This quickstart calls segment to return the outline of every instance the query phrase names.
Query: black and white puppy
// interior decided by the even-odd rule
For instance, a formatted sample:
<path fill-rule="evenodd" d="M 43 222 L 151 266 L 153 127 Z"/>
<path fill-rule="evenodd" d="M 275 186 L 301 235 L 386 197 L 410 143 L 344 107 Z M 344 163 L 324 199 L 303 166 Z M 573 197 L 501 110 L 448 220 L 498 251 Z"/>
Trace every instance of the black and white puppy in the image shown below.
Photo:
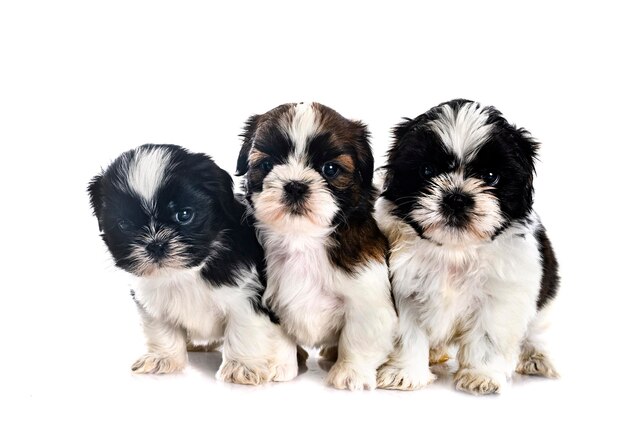
<path fill-rule="evenodd" d="M 346 119 L 333 110 L 317 103 L 283 104 L 264 114 L 252 116 L 247 122 L 237 168 L 238 175 L 246 174 L 244 185 L 252 208 L 261 242 L 266 250 L 268 285 L 263 300 L 277 313 L 285 330 L 300 344 L 311 346 L 338 347 L 338 360 L 329 372 L 327 383 L 339 389 L 373 389 L 376 385 L 376 370 L 385 360 L 393 345 L 393 332 L 397 321 L 392 300 L 386 258 L 387 242 L 373 218 L 374 191 L 372 186 L 373 160 L 367 128 L 362 123 Z"/>
<path fill-rule="evenodd" d="M 528 132 L 507 122 L 498 110 L 465 100 L 454 100 L 435 107 L 414 119 L 406 119 L 394 129 L 395 139 L 389 151 L 383 192 L 376 205 L 376 217 L 390 244 L 390 267 L 394 295 L 399 313 L 399 334 L 396 347 L 390 359 L 378 372 L 378 386 L 386 388 L 411 390 L 424 386 L 436 379 L 429 369 L 429 349 L 444 349 L 449 345 L 458 345 L 459 368 L 455 376 L 456 388 L 478 394 L 497 393 L 516 368 L 519 373 L 557 377 L 556 372 L 548 356 L 542 335 L 547 325 L 549 308 L 558 288 L 557 262 L 544 228 L 533 208 L 533 189 L 534 163 L 538 146 Z"/>
<path fill-rule="evenodd" d="M 91 181 L 88 190 L 103 238 L 117 266 L 141 278 L 131 292 L 138 306 L 147 340 L 148 352 L 133 364 L 132 370 L 137 373 L 168 373 L 181 370 L 187 362 L 187 342 L 223 342 L 223 361 L 217 375 L 221 380 L 243 384 L 257 384 L 265 382 L 290 380 L 297 375 L 296 346 L 274 321 L 273 314 L 263 306 L 261 299 L 265 286 L 263 253 L 252 227 L 247 223 L 244 204 L 233 196 L 232 179 L 206 155 L 192 153 L 175 145 L 145 145 L 120 155 L 106 170 Z"/>

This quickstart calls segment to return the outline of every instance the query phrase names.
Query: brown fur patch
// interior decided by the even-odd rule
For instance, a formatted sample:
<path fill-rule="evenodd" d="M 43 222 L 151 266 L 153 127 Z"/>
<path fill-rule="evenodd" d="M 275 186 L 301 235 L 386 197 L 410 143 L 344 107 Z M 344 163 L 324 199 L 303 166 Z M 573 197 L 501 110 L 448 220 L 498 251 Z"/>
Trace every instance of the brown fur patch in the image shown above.
<path fill-rule="evenodd" d="M 341 268 L 349 272 L 353 272 L 356 267 L 370 261 L 385 262 L 388 245 L 387 240 L 379 229 L 374 219 L 370 216 L 365 218 L 354 219 L 347 224 L 340 224 L 332 235 L 336 243 L 329 250 L 329 254 L 332 261 Z"/>

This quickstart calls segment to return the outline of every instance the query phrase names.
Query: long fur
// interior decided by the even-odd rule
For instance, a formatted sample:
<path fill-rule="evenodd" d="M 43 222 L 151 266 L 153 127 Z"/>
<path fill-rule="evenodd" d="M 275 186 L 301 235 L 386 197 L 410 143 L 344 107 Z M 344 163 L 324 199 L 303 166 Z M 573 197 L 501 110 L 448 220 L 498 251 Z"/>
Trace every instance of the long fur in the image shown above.
<path fill-rule="evenodd" d="M 243 142 L 238 164 L 238 173 L 246 175 L 244 184 L 267 260 L 268 284 L 263 300 L 277 313 L 286 332 L 300 344 L 311 346 L 338 346 L 338 360 L 329 373 L 326 382 L 339 389 L 371 389 L 376 387 L 376 370 L 385 360 L 391 348 L 396 318 L 392 301 L 386 259 L 387 243 L 372 216 L 374 193 L 372 185 L 373 159 L 365 126 L 359 122 L 348 120 L 322 104 L 283 104 L 264 114 L 250 117 L 243 134 Z"/>
<path fill-rule="evenodd" d="M 389 260 L 393 291 L 399 314 L 399 329 L 395 348 L 388 362 L 378 371 L 378 385 L 385 388 L 411 390 L 424 387 L 436 378 L 429 369 L 429 350 L 458 346 L 459 369 L 455 376 L 456 388 L 476 394 L 498 393 L 514 371 L 551 377 L 557 376 L 542 336 L 546 328 L 550 301 L 555 297 L 558 284 L 557 262 L 542 224 L 532 208 L 533 178 L 537 144 L 526 131 L 509 124 L 496 109 L 465 100 L 455 100 L 440 105 L 412 120 L 407 118 L 394 129 L 395 138 L 388 154 L 383 192 L 376 205 L 376 217 L 390 244 Z"/>
<path fill-rule="evenodd" d="M 92 206 L 99 222 L 102 236 L 118 266 L 140 278 L 132 287 L 132 293 L 143 321 L 148 351 L 132 365 L 134 373 L 168 373 L 182 370 L 187 362 L 187 343 L 223 343 L 223 361 L 217 375 L 221 380 L 243 384 L 258 384 L 268 381 L 287 381 L 297 375 L 296 346 L 276 323 L 275 315 L 260 301 L 265 288 L 263 251 L 245 214 L 244 204 L 233 196 L 231 178 L 206 155 L 191 153 L 181 147 L 169 145 L 145 145 L 123 154 L 91 182 L 88 189 Z"/>

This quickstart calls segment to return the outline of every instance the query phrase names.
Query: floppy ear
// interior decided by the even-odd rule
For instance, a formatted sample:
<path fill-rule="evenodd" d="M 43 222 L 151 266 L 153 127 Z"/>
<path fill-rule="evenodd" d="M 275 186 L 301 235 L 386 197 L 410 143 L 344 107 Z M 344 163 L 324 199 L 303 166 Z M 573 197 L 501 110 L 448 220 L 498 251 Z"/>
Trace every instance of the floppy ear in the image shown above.
<path fill-rule="evenodd" d="M 356 127 L 357 165 L 358 172 L 362 182 L 366 188 L 372 187 L 372 183 L 374 168 L 374 160 L 369 140 L 370 133 L 369 132 L 366 125 L 359 121 L 353 121 L 353 123 Z"/>
<path fill-rule="evenodd" d="M 526 206 L 531 206 L 533 201 L 534 191 L 533 183 L 535 171 L 535 162 L 539 146 L 538 142 L 532 138 L 531 134 L 523 128 L 518 128 L 511 124 L 511 131 L 509 136 L 518 148 L 517 152 L 519 153 L 518 160 L 523 169 L 527 173 L 526 184 L 523 191 L 523 200 Z"/>
<path fill-rule="evenodd" d="M 101 216 L 103 204 L 102 195 L 102 183 L 103 175 L 99 174 L 92 178 L 88 186 L 87 191 L 89 195 L 90 202 L 94 215 L 97 217 L 100 231 L 102 231 Z"/>
<path fill-rule="evenodd" d="M 243 133 L 240 136 L 243 141 L 241 149 L 238 157 L 235 175 L 238 176 L 244 175 L 248 170 L 248 160 L 250 151 L 252 147 L 252 142 L 258 126 L 260 115 L 252 115 L 246 122 Z"/>
<path fill-rule="evenodd" d="M 214 195 L 216 200 L 219 204 L 221 211 L 230 219 L 236 221 L 240 221 L 242 214 L 240 205 L 236 200 L 233 191 L 233 181 L 231 177 L 226 171 L 222 169 L 208 156 L 201 154 L 194 154 L 202 157 L 200 175 L 203 180 L 203 186 L 209 193 Z"/>
<path fill-rule="evenodd" d="M 403 136 L 411 130 L 413 124 L 413 120 L 405 117 L 402 121 L 393 128 L 392 131 L 393 136 L 396 142 L 400 140 Z"/>

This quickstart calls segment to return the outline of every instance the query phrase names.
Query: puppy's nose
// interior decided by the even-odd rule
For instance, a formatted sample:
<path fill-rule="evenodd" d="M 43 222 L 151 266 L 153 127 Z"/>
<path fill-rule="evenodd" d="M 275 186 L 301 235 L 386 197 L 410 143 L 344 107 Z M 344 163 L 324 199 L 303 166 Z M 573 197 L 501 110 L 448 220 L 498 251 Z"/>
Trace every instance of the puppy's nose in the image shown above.
<path fill-rule="evenodd" d="M 159 258 L 163 257 L 166 251 L 167 247 L 166 243 L 162 242 L 150 242 L 146 247 L 147 252 L 152 256 L 155 258 Z"/>
<path fill-rule="evenodd" d="M 474 201 L 472 197 L 463 193 L 455 192 L 453 193 L 449 193 L 444 196 L 442 201 L 445 208 L 449 209 L 454 213 L 461 213 L 470 208 L 474 205 Z"/>
<path fill-rule="evenodd" d="M 284 191 L 286 198 L 289 202 L 295 202 L 299 201 L 308 193 L 309 189 L 308 184 L 298 181 L 289 181 L 284 186 Z"/>

